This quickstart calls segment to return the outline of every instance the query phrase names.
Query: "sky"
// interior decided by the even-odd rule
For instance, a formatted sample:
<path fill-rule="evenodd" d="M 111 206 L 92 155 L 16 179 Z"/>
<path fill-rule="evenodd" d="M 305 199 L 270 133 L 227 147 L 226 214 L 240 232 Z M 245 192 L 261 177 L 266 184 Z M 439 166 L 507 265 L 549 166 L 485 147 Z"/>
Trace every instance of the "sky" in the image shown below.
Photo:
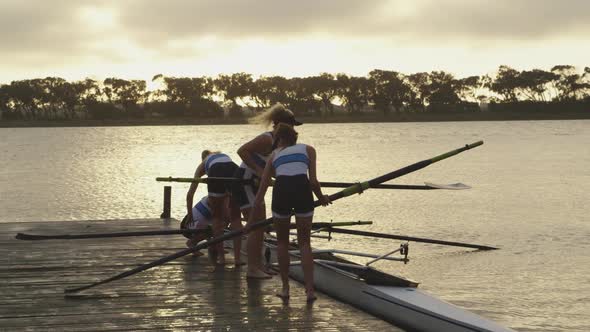
<path fill-rule="evenodd" d="M 437 70 L 449 71 L 459 77 L 491 73 L 503 64 L 522 70 L 535 68 L 548 69 L 557 64 L 570 64 L 582 68 L 590 65 L 590 1 L 584 0 L 253 0 L 0 0 L 0 83 L 8 83 L 13 80 L 58 76 L 70 80 L 113 77 L 150 80 L 156 74 L 181 77 L 211 76 L 245 71 L 254 75 L 275 75 L 303 77 L 328 72 L 363 76 L 373 69 L 393 70 L 408 73 Z"/>

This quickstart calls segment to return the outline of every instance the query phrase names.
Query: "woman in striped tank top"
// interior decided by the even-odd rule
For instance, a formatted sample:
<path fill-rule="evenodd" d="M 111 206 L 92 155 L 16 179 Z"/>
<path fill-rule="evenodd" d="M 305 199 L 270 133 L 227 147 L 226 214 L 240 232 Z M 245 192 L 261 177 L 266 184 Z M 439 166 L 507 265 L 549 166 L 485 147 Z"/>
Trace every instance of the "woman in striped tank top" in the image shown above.
<path fill-rule="evenodd" d="M 208 227 L 212 227 L 212 213 L 210 207 L 210 199 L 208 195 L 205 195 L 192 209 L 192 219 L 189 219 L 190 215 L 185 215 L 184 219 L 181 222 L 180 229 L 197 230 L 202 230 L 203 232 L 199 233 L 195 233 L 188 235 L 182 234 L 189 239 L 186 242 L 187 247 L 193 247 L 210 236 L 207 231 Z M 201 251 L 197 251 L 192 254 L 198 257 L 202 255 Z"/>
<path fill-rule="evenodd" d="M 301 125 L 301 122 L 296 121 L 293 113 L 280 104 L 276 104 L 254 118 L 252 122 L 264 124 L 265 126 L 273 125 L 273 131 L 263 133 L 241 146 L 237 152 L 243 161 L 234 176 L 246 180 L 258 180 L 262 174 L 267 160 L 275 146 L 273 136 L 277 126 L 281 123 L 291 126 Z M 256 181 L 251 181 L 241 184 L 237 183 L 232 189 L 232 195 L 238 202 L 245 219 L 248 220 L 248 225 L 254 222 L 266 219 L 266 214 L 263 200 L 262 203 L 263 207 L 258 209 L 256 213 L 252 213 L 252 209 L 258 188 Z M 271 271 L 266 269 L 262 262 L 263 233 L 263 229 L 251 231 L 248 235 L 247 249 L 248 265 L 247 277 L 260 279 L 271 278 L 270 274 L 275 274 Z"/>
<path fill-rule="evenodd" d="M 277 238 L 277 250 L 280 273 L 282 281 L 282 291 L 276 295 L 287 300 L 289 296 L 289 272 L 290 258 L 288 254 L 290 221 L 291 215 L 295 215 L 297 231 L 297 240 L 300 251 L 306 292 L 308 302 L 313 302 L 316 298 L 314 294 L 313 279 L 313 259 L 310 242 L 310 236 L 314 210 L 313 192 L 323 206 L 330 204 L 329 196 L 323 194 L 316 174 L 316 151 L 312 146 L 301 144 L 296 144 L 298 134 L 291 126 L 280 124 L 275 135 L 278 147 L 272 154 L 265 167 L 261 180 L 260 187 L 255 200 L 255 210 L 262 209 L 264 197 L 273 175 L 276 179 L 274 185 L 272 197 L 272 211 Z"/>
<path fill-rule="evenodd" d="M 230 198 L 230 185 L 223 181 L 211 181 L 207 183 L 210 209 L 212 213 L 212 228 L 214 237 L 221 236 L 225 225 L 225 220 L 230 219 L 231 230 L 241 229 L 241 225 L 239 208 Z M 202 161 L 196 169 L 194 177 L 199 179 L 206 174 L 209 177 L 232 177 L 238 167 L 226 154 L 204 150 L 201 155 Z M 186 199 L 187 215 L 187 220 L 194 220 L 193 215 L 193 198 L 198 186 L 198 182 L 193 182 L 188 190 Z M 225 260 L 223 247 L 223 243 L 218 243 L 213 250 L 214 256 L 213 260 L 218 264 L 224 264 Z M 240 259 L 241 237 L 234 237 L 234 254 L 236 266 L 242 264 Z"/>

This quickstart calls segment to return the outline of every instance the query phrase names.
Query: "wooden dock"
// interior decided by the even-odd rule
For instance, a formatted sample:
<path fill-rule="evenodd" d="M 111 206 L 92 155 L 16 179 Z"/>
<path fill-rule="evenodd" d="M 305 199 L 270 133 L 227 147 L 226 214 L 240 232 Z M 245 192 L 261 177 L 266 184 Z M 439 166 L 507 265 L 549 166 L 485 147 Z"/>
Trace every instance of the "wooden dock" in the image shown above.
<path fill-rule="evenodd" d="M 208 263 L 207 255 L 199 257 L 189 255 L 159 267 L 76 294 L 64 295 L 64 288 L 88 284 L 162 257 L 185 248 L 185 238 L 180 235 L 74 240 L 25 241 L 13 239 L 17 232 L 40 234 L 66 234 L 177 229 L 179 222 L 174 219 L 135 219 L 130 220 L 57 221 L 53 222 L 0 223 L 0 331 L 141 331 L 145 330 L 238 331 L 244 330 L 263 331 L 401 331 L 388 323 L 319 293 L 317 301 L 311 306 L 306 305 L 304 289 L 297 282 L 291 281 L 291 300 L 287 306 L 274 293 L 281 288 L 279 277 L 262 281 L 247 281 L 244 268 L 237 269 L 230 264 L 218 268 Z"/>

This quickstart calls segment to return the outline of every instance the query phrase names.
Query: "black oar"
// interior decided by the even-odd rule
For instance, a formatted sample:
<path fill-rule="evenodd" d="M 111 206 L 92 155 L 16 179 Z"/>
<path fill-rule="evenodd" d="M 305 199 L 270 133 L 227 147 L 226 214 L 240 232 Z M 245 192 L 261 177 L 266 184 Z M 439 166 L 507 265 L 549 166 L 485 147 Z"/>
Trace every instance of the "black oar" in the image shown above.
<path fill-rule="evenodd" d="M 253 230 L 265 227 L 269 225 L 273 222 L 273 218 L 269 218 L 265 220 L 256 222 L 249 227 L 244 229 L 231 231 L 221 236 L 213 238 L 203 243 L 193 247 L 185 249 L 173 254 L 140 266 L 103 280 L 84 286 L 73 288 L 65 289 L 66 294 L 81 291 L 127 277 L 184 256 L 197 251 L 247 233 Z M 329 196 L 332 202 L 333 201 L 362 192 L 370 187 L 410 173 L 423 168 L 433 163 L 437 162 L 455 155 L 483 144 L 482 140 L 457 149 L 453 150 L 430 159 L 424 160 L 383 175 L 365 182 L 356 184 Z M 314 206 L 321 206 L 320 200 L 314 202 Z"/>
<path fill-rule="evenodd" d="M 177 234 L 185 234 L 212 233 L 208 228 L 206 229 L 198 229 L 190 230 L 186 229 L 170 230 L 140 231 L 105 233 L 77 234 L 46 235 L 42 235 L 22 233 L 18 233 L 14 238 L 21 240 L 44 240 L 63 239 L 67 240 L 82 239 L 105 238 L 125 237 L 144 236 L 174 235 Z"/>
<path fill-rule="evenodd" d="M 19 240 L 30 240 L 34 241 L 39 240 L 52 240 L 59 239 L 68 240 L 83 239 L 106 238 L 124 237 L 145 236 L 157 236 L 166 235 L 187 234 L 185 235 L 193 234 L 206 233 L 211 234 L 211 230 L 208 228 L 206 229 L 189 229 L 167 230 L 141 231 L 120 232 L 110 233 L 100 233 L 78 234 L 44 235 L 21 233 L 16 233 L 18 234 L 14 237 Z M 323 229 L 333 227 L 340 227 L 360 225 L 369 225 L 373 223 L 370 221 L 350 221 L 348 222 L 318 222 L 312 223 L 312 229 Z M 291 227 L 295 228 L 295 224 Z"/>
<path fill-rule="evenodd" d="M 326 232 L 347 234 L 354 235 L 378 238 L 392 239 L 435 244 L 451 246 L 471 248 L 482 250 L 495 250 L 499 248 L 489 246 L 473 244 L 440 240 L 424 238 L 380 233 L 353 230 L 334 228 L 330 228 L 332 229 L 320 230 Z"/>
<path fill-rule="evenodd" d="M 433 190 L 437 189 L 456 190 L 470 189 L 471 187 L 460 183 L 452 184 L 437 184 L 427 183 L 424 185 L 413 185 L 391 184 L 378 184 L 371 186 L 371 188 L 380 189 L 419 190 Z M 201 183 L 224 182 L 254 183 L 254 180 L 250 179 L 245 179 L 226 177 L 215 177 L 193 178 L 169 177 L 157 177 L 155 181 L 166 182 L 174 182 L 191 183 L 196 182 Z M 347 188 L 356 184 L 355 183 L 341 182 L 320 182 L 321 187 L 330 188 Z M 272 181 L 270 185 L 273 185 Z"/>

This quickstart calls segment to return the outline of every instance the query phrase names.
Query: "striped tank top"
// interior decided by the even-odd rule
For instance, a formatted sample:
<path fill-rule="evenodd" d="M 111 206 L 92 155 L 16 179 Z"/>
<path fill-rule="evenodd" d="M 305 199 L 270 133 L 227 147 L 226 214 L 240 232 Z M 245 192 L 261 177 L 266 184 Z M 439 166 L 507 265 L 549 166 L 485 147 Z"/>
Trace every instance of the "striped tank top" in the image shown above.
<path fill-rule="evenodd" d="M 208 200 L 208 196 L 204 196 L 193 208 L 193 218 L 195 222 L 204 222 L 208 221 L 212 219 L 212 213 L 210 208 L 207 202 Z"/>
<path fill-rule="evenodd" d="M 204 161 L 205 165 L 205 172 L 208 176 L 209 174 L 210 167 L 218 163 L 223 163 L 232 162 L 231 158 L 225 154 L 221 153 L 215 153 L 217 154 L 212 154 L 208 155 Z"/>
<path fill-rule="evenodd" d="M 275 153 L 272 163 L 275 170 L 276 177 L 284 176 L 307 175 L 310 161 L 307 152 L 307 145 L 303 144 L 296 144 L 285 148 Z"/>

